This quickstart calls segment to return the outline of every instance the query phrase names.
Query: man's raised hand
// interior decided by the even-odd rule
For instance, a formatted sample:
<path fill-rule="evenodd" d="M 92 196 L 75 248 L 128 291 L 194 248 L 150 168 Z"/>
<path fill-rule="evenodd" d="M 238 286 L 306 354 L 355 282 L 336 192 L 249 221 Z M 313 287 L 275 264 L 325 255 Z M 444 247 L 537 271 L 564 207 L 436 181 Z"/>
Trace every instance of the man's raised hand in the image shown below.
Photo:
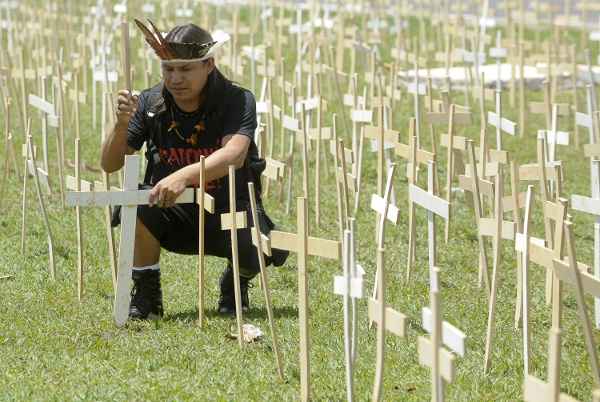
<path fill-rule="evenodd" d="M 118 94 L 116 112 L 118 124 L 128 125 L 129 121 L 137 109 L 138 105 L 138 101 L 139 97 L 136 95 L 131 96 L 130 92 L 127 90 L 120 90 Z"/>

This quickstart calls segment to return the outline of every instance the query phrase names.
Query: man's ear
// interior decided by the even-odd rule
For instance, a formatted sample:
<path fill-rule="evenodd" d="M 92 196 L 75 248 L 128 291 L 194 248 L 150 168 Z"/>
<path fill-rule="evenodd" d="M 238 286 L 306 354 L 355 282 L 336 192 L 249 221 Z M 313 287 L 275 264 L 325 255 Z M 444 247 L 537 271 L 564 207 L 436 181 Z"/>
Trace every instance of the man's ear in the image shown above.
<path fill-rule="evenodd" d="M 204 62 L 207 64 L 208 74 L 212 73 L 215 67 L 215 63 L 214 58 L 213 59 L 212 57 L 208 59 Z"/>

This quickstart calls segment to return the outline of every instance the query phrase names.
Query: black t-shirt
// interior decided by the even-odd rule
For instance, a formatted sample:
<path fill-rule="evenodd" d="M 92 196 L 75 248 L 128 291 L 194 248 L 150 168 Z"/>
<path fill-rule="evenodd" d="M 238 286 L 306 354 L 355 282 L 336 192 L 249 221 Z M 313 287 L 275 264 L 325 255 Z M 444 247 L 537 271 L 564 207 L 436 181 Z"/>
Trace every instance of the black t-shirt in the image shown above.
<path fill-rule="evenodd" d="M 222 99 L 212 99 L 210 111 L 205 105 L 195 112 L 187 113 L 179 109 L 173 100 L 164 99 L 162 83 L 140 93 L 137 111 L 130 120 L 128 128 L 128 145 L 138 151 L 146 141 L 148 150 L 146 154 L 151 171 L 145 179 L 146 184 L 154 185 L 163 178 L 187 165 L 198 162 L 201 156 L 207 157 L 222 146 L 223 137 L 232 134 L 246 135 L 252 140 L 244 166 L 236 171 L 236 198 L 248 199 L 247 182 L 252 179 L 249 170 L 249 160 L 258 159 L 256 146 L 253 140 L 257 125 L 255 99 L 250 91 L 227 82 L 222 91 Z M 227 176 L 206 184 L 206 190 L 216 198 L 217 207 L 225 207 L 228 203 L 228 180 Z"/>

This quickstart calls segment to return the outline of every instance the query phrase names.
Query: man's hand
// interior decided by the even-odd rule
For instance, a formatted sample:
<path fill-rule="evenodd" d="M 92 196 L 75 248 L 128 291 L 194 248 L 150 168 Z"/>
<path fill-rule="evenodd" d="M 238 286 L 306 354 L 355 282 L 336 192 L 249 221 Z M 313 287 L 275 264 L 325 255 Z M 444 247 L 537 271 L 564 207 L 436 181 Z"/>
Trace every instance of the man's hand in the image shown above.
<path fill-rule="evenodd" d="M 159 181 L 150 192 L 149 203 L 150 207 L 156 205 L 162 208 L 169 208 L 175 205 L 176 199 L 183 193 L 186 188 L 186 180 L 183 174 L 179 173 L 182 171 L 177 171 Z"/>
<path fill-rule="evenodd" d="M 116 111 L 117 119 L 117 123 L 126 126 L 129 124 L 129 121 L 137 109 L 138 103 L 138 95 L 131 96 L 129 91 L 125 90 L 119 90 L 118 94 Z"/>

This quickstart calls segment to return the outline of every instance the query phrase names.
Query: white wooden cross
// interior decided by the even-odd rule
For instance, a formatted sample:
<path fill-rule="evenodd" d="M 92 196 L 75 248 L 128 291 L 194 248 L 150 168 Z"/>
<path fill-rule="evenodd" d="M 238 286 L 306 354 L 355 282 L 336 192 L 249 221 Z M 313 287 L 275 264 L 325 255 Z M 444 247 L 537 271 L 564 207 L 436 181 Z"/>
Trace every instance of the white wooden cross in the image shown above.
<path fill-rule="evenodd" d="M 298 197 L 297 204 L 297 233 L 291 233 L 273 230 L 270 234 L 271 242 L 271 247 L 297 253 L 298 257 L 297 263 L 298 273 L 299 311 L 300 343 L 300 366 L 301 400 L 307 402 L 310 398 L 310 337 L 309 332 L 308 267 L 307 261 L 309 256 L 318 256 L 329 259 L 340 260 L 341 254 L 340 242 L 313 237 L 309 236 L 308 213 L 307 199 L 303 197 Z"/>
<path fill-rule="evenodd" d="M 496 148 L 500 150 L 502 149 L 502 140 L 501 136 L 502 132 L 510 135 L 515 136 L 517 128 L 515 123 L 503 117 L 502 118 L 501 91 L 496 91 L 496 108 L 495 112 L 488 111 L 488 123 L 496 128 Z"/>
<path fill-rule="evenodd" d="M 243 345 L 243 332 L 242 323 L 243 325 L 240 279 L 237 230 L 244 229 L 248 226 L 247 221 L 246 211 L 236 211 L 236 200 L 235 187 L 236 183 L 235 176 L 235 166 L 230 164 L 228 177 L 229 187 L 229 201 L 230 213 L 221 214 L 221 230 L 230 230 L 231 238 L 231 251 L 233 270 L 234 292 L 236 315 L 238 344 L 241 348 Z"/>
<path fill-rule="evenodd" d="M 594 249 L 593 272 L 596 277 L 600 279 L 600 160 L 594 159 L 592 162 L 592 167 L 591 188 L 592 192 L 591 197 L 573 194 L 571 197 L 571 205 L 573 209 L 582 212 L 595 216 L 594 229 Z M 595 322 L 596 328 L 600 328 L 600 298 L 595 298 Z"/>
<path fill-rule="evenodd" d="M 460 356 L 464 356 L 465 350 L 464 342 L 466 337 L 463 332 L 450 324 L 442 320 L 441 302 L 439 294 L 439 268 L 435 267 L 431 270 L 430 281 L 430 308 L 423 308 L 422 313 L 423 328 L 431 334 L 430 338 L 422 337 L 418 337 L 418 352 L 420 365 L 430 367 L 432 371 L 431 377 L 432 389 L 432 401 L 439 402 L 444 401 L 444 381 L 451 384 L 455 377 L 455 368 L 454 366 L 455 356 L 442 346 L 445 345 Z"/>
<path fill-rule="evenodd" d="M 428 256 L 430 275 L 431 275 L 436 264 L 436 244 L 435 221 L 435 215 L 447 220 L 449 216 L 449 204 L 446 200 L 434 195 L 433 191 L 434 185 L 435 162 L 429 160 L 428 165 L 428 190 L 426 191 L 414 184 L 409 184 L 409 199 L 411 203 L 415 203 L 423 208 L 427 211 L 428 233 Z"/>
<path fill-rule="evenodd" d="M 357 299 L 363 298 L 363 280 L 364 270 L 356 261 L 356 256 L 354 234 L 354 219 L 350 218 L 349 229 L 344 229 L 343 246 L 343 275 L 338 275 L 334 277 L 334 293 L 343 297 L 344 325 L 344 338 L 346 373 L 346 389 L 348 401 L 354 401 L 354 364 L 356 357 L 358 323 L 357 312 Z"/>
<path fill-rule="evenodd" d="M 137 206 L 149 204 L 150 190 L 138 190 L 139 170 L 139 155 L 127 155 L 125 159 L 123 190 L 119 191 L 73 192 L 67 192 L 65 200 L 67 206 L 92 206 L 101 207 L 121 205 L 121 234 L 119 247 L 117 287 L 114 305 L 114 318 L 117 326 L 123 326 L 127 322 L 129 309 L 131 276 L 133 263 L 135 239 L 135 232 L 137 217 Z M 195 203 L 196 189 L 187 189 L 177 198 L 176 203 Z"/>

